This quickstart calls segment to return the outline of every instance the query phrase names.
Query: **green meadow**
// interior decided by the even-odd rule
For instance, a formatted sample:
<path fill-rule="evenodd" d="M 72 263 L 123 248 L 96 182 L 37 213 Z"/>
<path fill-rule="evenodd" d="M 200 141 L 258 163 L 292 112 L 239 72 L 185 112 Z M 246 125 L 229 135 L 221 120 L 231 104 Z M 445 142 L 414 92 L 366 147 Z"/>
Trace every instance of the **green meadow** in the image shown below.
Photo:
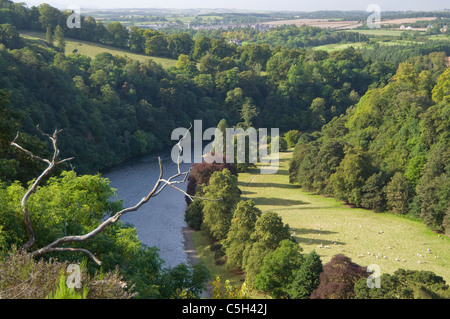
<path fill-rule="evenodd" d="M 93 58 L 98 54 L 105 52 L 112 54 L 112 55 L 125 56 L 142 62 L 150 59 L 161 65 L 165 68 L 169 68 L 176 65 L 177 60 L 157 57 L 154 57 L 143 54 L 133 53 L 129 51 L 98 43 L 65 38 L 66 44 L 65 52 L 68 54 L 74 52 L 74 51 L 87 56 Z M 25 31 L 20 33 L 22 37 L 27 39 L 38 40 L 45 40 L 45 33 L 39 32 L 31 32 Z"/>
<path fill-rule="evenodd" d="M 335 199 L 307 192 L 295 185 L 289 183 L 288 169 L 291 152 L 282 152 L 280 156 L 280 166 L 276 175 L 260 175 L 260 165 L 246 173 L 239 173 L 239 186 L 242 191 L 242 199 L 252 199 L 262 211 L 273 211 L 279 214 L 290 227 L 291 232 L 305 253 L 315 250 L 321 257 L 323 264 L 327 263 L 335 254 L 344 254 L 361 266 L 378 265 L 382 273 L 391 273 L 400 268 L 414 270 L 430 270 L 450 282 L 450 238 L 433 233 L 420 221 L 389 213 L 376 213 L 369 210 L 350 207 Z M 199 231 L 193 235 L 200 260 L 206 264 L 214 276 L 219 275 L 223 281 L 228 278 L 232 284 L 241 285 L 242 274 L 230 274 L 224 266 L 216 266 L 213 262 L 213 254 L 209 249 L 209 245 Z"/>
<path fill-rule="evenodd" d="M 276 211 L 290 227 L 298 243 L 305 253 L 315 250 L 321 257 L 324 263 L 328 262 L 334 255 L 342 253 L 348 256 L 355 262 L 363 266 L 374 264 L 379 265 L 382 273 L 391 273 L 400 268 L 415 270 L 430 270 L 443 277 L 446 281 L 450 283 L 450 239 L 444 236 L 440 236 L 430 230 L 420 221 L 389 213 L 376 213 L 370 210 L 354 208 L 348 206 L 335 199 L 309 193 L 301 189 L 297 186 L 289 183 L 288 169 L 291 152 L 280 153 L 280 166 L 277 174 L 271 175 L 261 175 L 258 167 L 247 173 L 240 173 L 239 178 L 239 186 L 243 192 L 242 197 L 246 199 L 253 199 L 259 208 L 263 211 Z"/>

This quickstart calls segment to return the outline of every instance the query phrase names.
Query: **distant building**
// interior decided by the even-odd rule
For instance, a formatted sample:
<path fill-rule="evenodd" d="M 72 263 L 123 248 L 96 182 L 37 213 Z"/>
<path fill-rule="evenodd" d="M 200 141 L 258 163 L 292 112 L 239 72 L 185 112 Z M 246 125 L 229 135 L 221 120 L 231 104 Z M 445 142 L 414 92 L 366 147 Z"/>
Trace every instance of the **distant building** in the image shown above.
<path fill-rule="evenodd" d="M 242 46 L 242 41 L 241 41 L 237 39 L 231 39 L 227 42 L 229 43 L 233 43 L 237 45 Z"/>

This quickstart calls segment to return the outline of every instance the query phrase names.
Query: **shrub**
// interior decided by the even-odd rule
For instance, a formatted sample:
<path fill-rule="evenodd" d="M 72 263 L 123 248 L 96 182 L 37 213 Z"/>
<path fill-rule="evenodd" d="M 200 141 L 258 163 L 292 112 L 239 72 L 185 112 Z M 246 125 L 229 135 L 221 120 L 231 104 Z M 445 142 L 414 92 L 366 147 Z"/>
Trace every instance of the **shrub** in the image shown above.
<path fill-rule="evenodd" d="M 366 269 L 352 262 L 350 258 L 341 254 L 337 254 L 323 267 L 323 271 L 320 275 L 320 283 L 315 292 L 311 295 L 311 299 L 351 299 L 355 297 L 354 286 L 357 281 L 362 278 L 367 276 Z"/>

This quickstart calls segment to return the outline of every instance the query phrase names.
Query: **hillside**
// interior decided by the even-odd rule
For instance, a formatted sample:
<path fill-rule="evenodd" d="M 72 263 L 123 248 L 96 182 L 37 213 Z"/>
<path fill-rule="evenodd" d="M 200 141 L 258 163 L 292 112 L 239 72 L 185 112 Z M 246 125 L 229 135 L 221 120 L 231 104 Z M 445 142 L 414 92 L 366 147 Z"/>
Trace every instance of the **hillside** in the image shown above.
<path fill-rule="evenodd" d="M 94 59 L 97 54 L 104 53 L 109 53 L 113 55 L 117 55 L 123 57 L 127 57 L 143 62 L 150 59 L 159 64 L 164 68 L 168 68 L 176 65 L 176 60 L 164 58 L 148 56 L 149 55 L 135 53 L 122 49 L 99 43 L 92 42 L 79 40 L 75 39 L 65 38 L 66 46 L 65 54 L 76 52 Z M 45 41 L 45 33 L 41 32 L 33 31 L 21 31 L 20 36 L 26 39 L 39 40 Z"/>

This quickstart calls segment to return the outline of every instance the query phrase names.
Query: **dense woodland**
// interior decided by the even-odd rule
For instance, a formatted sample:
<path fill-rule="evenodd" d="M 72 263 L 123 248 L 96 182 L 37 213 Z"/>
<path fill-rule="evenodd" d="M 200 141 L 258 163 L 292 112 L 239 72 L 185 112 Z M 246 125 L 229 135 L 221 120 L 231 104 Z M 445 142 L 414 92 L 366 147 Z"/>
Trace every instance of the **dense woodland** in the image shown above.
<path fill-rule="evenodd" d="M 232 126 L 265 128 L 276 127 L 283 133 L 282 144 L 294 149 L 289 180 L 307 190 L 335 197 L 353 205 L 379 211 L 390 211 L 420 219 L 433 230 L 448 234 L 450 230 L 450 169 L 449 136 L 450 74 L 446 59 L 449 52 L 449 41 L 428 42 L 422 46 L 384 46 L 360 51 L 353 48 L 330 52 L 315 50 L 309 47 L 332 43 L 369 41 L 369 37 L 356 33 L 337 33 L 309 27 L 283 27 L 260 36 L 259 42 L 240 46 L 207 34 L 166 33 L 111 22 L 105 25 L 91 17 L 82 17 L 82 29 L 69 29 L 64 25 L 71 12 L 63 12 L 45 4 L 31 8 L 6 0 L 0 0 L 0 249 L 1 253 L 0 274 L 11 279 L 0 286 L 14 296 L 17 282 L 29 275 L 37 279 L 46 266 L 46 283 L 31 280 L 23 298 L 50 298 L 59 281 L 64 262 L 30 260 L 10 246 L 20 247 L 28 240 L 20 207 L 20 200 L 30 183 L 43 169 L 42 165 L 10 146 L 19 131 L 17 142 L 41 157 L 50 157 L 51 149 L 39 130 L 46 132 L 63 129 L 58 141 L 64 157 L 76 157 L 71 163 L 56 170 L 31 198 L 30 206 L 37 236 L 36 246 L 42 246 L 65 234 L 83 233 L 96 227 L 101 220 L 121 208 L 122 202 L 111 202 L 113 191 L 98 172 L 135 156 L 152 153 L 172 146 L 171 131 L 178 127 L 187 127 L 196 119 L 203 119 L 203 127 Z M 192 228 L 203 231 L 215 245 L 217 259 L 233 271 L 244 271 L 248 277 L 246 283 L 275 298 L 356 298 L 446 296 L 447 287 L 440 277 L 428 272 L 399 271 L 384 278 L 393 284 L 379 296 L 364 287 L 364 269 L 340 254 L 323 267 L 318 254 L 301 255 L 286 226 L 276 213 L 260 211 L 253 202 L 240 200 L 237 176 L 241 168 L 226 163 L 194 166 L 187 192 L 210 200 L 189 200 L 185 219 Z M 182 264 L 172 269 L 164 268 L 156 249 L 142 246 L 133 227 L 118 223 L 88 243 L 88 248 L 103 261 L 102 274 L 89 262 L 84 261 L 86 297 L 91 298 L 131 298 L 137 295 L 142 298 L 198 298 L 209 275 L 202 265 L 192 267 Z M 93 41 L 136 52 L 177 59 L 176 67 L 166 69 L 149 59 L 144 62 L 104 53 L 92 58 L 73 52 L 65 52 L 64 38 Z M 30 40 L 20 37 L 20 30 L 47 32 L 47 41 Z M 67 262 L 84 260 L 84 255 L 51 254 Z M 398 281 L 408 288 L 395 292 Z M 129 283 L 128 289 L 123 289 L 122 280 Z M 111 283 L 96 287 L 93 282 Z M 341 283 L 342 276 L 352 280 Z"/>

